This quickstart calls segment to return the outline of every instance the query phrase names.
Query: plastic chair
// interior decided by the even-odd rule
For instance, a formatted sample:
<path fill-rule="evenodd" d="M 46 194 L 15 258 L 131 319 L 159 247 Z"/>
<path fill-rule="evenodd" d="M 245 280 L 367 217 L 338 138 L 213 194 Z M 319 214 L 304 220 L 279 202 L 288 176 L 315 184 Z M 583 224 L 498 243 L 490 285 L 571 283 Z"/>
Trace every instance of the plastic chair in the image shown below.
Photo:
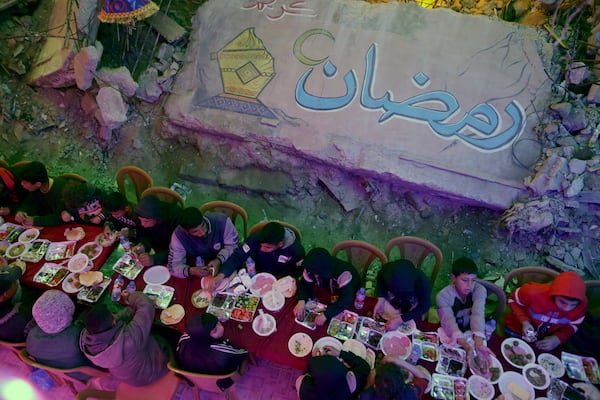
<path fill-rule="evenodd" d="M 600 315 L 600 280 L 591 280 L 585 281 L 586 289 L 586 294 L 588 301 L 588 305 L 587 312 L 594 316 Z"/>
<path fill-rule="evenodd" d="M 19 352 L 26 347 L 26 342 L 10 342 L 2 340 L 0 340 L 0 346 L 1 346 L 11 351 L 15 356 L 19 357 Z"/>
<path fill-rule="evenodd" d="M 78 174 L 74 173 L 66 173 L 56 176 L 59 178 L 66 178 L 76 180 L 82 182 L 87 182 L 87 180 L 82 176 Z"/>
<path fill-rule="evenodd" d="M 432 253 L 435 258 L 435 262 L 430 277 L 430 283 L 432 291 L 443 260 L 443 256 L 441 251 L 437 246 L 425 239 L 411 236 L 398 236 L 388 241 L 385 247 L 385 254 L 389 260 L 393 249 L 398 248 L 400 252 L 400 258 L 410 260 L 418 268 L 422 269 L 424 260 Z"/>
<path fill-rule="evenodd" d="M 1 168 L 5 168 L 9 167 L 9 164 L 4 160 L 0 159 L 0 166 Z"/>
<path fill-rule="evenodd" d="M 268 221 L 262 221 L 254 225 L 250 228 L 248 232 L 248 236 L 252 235 L 252 234 L 260 231 L 267 223 L 272 222 L 276 222 L 284 226 L 285 227 L 290 228 L 295 234 L 298 239 L 298 240 L 302 240 L 302 236 L 300 231 L 298 228 L 291 224 L 283 221 L 277 220 L 270 220 Z"/>
<path fill-rule="evenodd" d="M 248 216 L 246 210 L 242 207 L 234 203 L 227 201 L 212 201 L 204 204 L 199 208 L 202 213 L 209 212 L 216 212 L 224 214 L 228 216 L 232 221 L 235 226 L 235 224 L 238 216 L 240 216 L 242 220 L 243 224 L 243 236 L 245 240 L 247 234 Z"/>
<path fill-rule="evenodd" d="M 174 203 L 178 203 L 182 208 L 185 207 L 185 201 L 181 195 L 175 191 L 171 189 L 166 187 L 157 186 L 153 186 L 143 191 L 141 195 L 140 199 L 146 196 L 151 195 L 158 197 L 161 201 L 165 202 Z"/>
<path fill-rule="evenodd" d="M 27 160 L 23 160 L 12 164 L 12 167 L 20 167 L 25 165 L 31 162 L 32 161 Z"/>
<path fill-rule="evenodd" d="M 177 391 L 178 385 L 184 382 L 176 376 L 174 372 L 168 370 L 167 374 L 158 380 L 148 385 L 139 387 L 130 385 L 125 382 L 120 383 L 115 391 L 110 391 L 100 390 L 93 388 L 87 388 L 77 393 L 76 400 L 92 399 L 131 400 L 167 400 L 172 398 Z"/>
<path fill-rule="evenodd" d="M 200 390 L 201 390 L 213 393 L 224 393 L 226 399 L 236 399 L 235 388 L 235 384 L 242 378 L 238 371 L 223 375 L 211 375 L 192 372 L 180 369 L 173 361 L 170 361 L 167 366 L 171 371 L 182 376 L 187 380 L 193 384 L 196 389 L 194 396 L 195 400 L 200 399 Z M 234 384 L 223 391 L 218 385 L 217 382 L 222 379 L 229 379 L 233 380 Z"/>
<path fill-rule="evenodd" d="M 480 279 L 475 280 L 486 288 L 487 293 L 486 304 L 486 312 L 488 309 L 488 305 L 495 303 L 495 307 L 490 315 L 496 322 L 496 329 L 495 331 L 498 336 L 503 336 L 503 327 L 504 315 L 507 305 L 506 294 L 501 287 L 492 282 Z M 486 319 L 490 316 L 486 314 Z"/>
<path fill-rule="evenodd" d="M 358 240 L 347 240 L 336 243 L 332 250 L 332 255 L 336 257 L 339 252 L 344 252 L 348 262 L 349 262 L 357 269 L 360 274 L 363 284 L 366 282 L 367 271 L 374 260 L 378 259 L 383 267 L 387 262 L 387 257 L 379 248 L 369 243 Z"/>
<path fill-rule="evenodd" d="M 141 168 L 134 166 L 123 166 L 116 172 L 116 180 L 119 192 L 125 196 L 127 192 L 126 188 L 127 182 L 131 182 L 136 194 L 136 201 L 139 201 L 144 191 L 153 185 L 153 181 L 149 174 Z"/>
<path fill-rule="evenodd" d="M 85 384 L 87 383 L 83 380 L 78 379 L 68 374 L 69 373 L 77 372 L 85 374 L 91 377 L 107 377 L 111 375 L 107 370 L 103 370 L 89 366 L 84 366 L 73 368 L 62 368 L 52 367 L 38 362 L 31 358 L 26 349 L 21 349 L 18 354 L 18 357 L 27 365 L 36 368 L 45 370 L 52 379 L 59 385 L 66 385 L 74 394 L 78 393 L 74 386 L 74 383 Z"/>
<path fill-rule="evenodd" d="M 527 266 L 514 269 L 507 274 L 504 281 L 503 289 L 506 294 L 511 292 L 525 283 L 530 282 L 546 283 L 552 281 L 555 277 L 559 275 L 559 272 L 549 268 L 538 266 Z"/>

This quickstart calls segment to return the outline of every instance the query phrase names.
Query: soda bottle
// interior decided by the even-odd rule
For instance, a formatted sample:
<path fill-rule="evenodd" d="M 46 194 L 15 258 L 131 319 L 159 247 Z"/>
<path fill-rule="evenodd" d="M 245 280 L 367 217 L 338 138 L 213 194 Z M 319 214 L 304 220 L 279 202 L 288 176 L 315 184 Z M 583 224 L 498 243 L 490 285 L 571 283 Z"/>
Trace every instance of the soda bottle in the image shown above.
<path fill-rule="evenodd" d="M 205 265 L 204 258 L 203 260 L 202 256 L 198 256 L 196 257 L 195 266 L 198 267 L 204 267 Z"/>
<path fill-rule="evenodd" d="M 111 293 L 111 300 L 115 301 L 119 301 L 121 296 L 123 284 L 124 284 L 124 279 L 123 277 L 120 273 L 119 276 L 115 279 Z"/>
<path fill-rule="evenodd" d="M 246 268 L 249 276 L 252 277 L 256 274 L 256 268 L 254 260 L 250 257 L 249 256 L 246 262 Z"/>
<path fill-rule="evenodd" d="M 131 244 L 127 237 L 126 237 L 123 235 L 121 235 L 120 238 L 120 242 L 126 254 L 131 252 Z"/>
<path fill-rule="evenodd" d="M 354 306 L 356 310 L 361 310 L 364 306 L 365 299 L 366 297 L 366 293 L 365 288 L 361 287 L 357 292 L 355 298 Z"/>
<path fill-rule="evenodd" d="M 126 295 L 125 300 L 128 305 L 129 303 L 129 296 L 136 291 L 136 286 L 135 281 L 131 280 L 130 281 L 125 289 Z"/>

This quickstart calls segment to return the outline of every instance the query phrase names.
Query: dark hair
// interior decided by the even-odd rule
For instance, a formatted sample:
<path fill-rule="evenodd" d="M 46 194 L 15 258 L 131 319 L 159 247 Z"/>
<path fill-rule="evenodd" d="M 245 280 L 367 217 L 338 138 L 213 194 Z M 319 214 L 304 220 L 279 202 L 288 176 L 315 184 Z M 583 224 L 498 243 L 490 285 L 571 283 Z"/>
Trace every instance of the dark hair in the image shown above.
<path fill-rule="evenodd" d="M 478 275 L 478 270 L 477 266 L 474 261 L 466 257 L 462 257 L 455 260 L 452 265 L 452 274 L 456 277 L 463 273 Z"/>
<path fill-rule="evenodd" d="M 109 212 L 113 212 L 123 210 L 129 205 L 127 198 L 124 195 L 117 191 L 113 191 L 105 196 L 103 203 L 103 207 L 107 209 Z"/>
<path fill-rule="evenodd" d="M 374 389 L 377 395 L 384 400 L 392 400 L 401 399 L 406 386 L 401 367 L 392 362 L 383 362 L 376 369 L 376 373 L 374 381 Z"/>
<path fill-rule="evenodd" d="M 69 180 L 65 185 L 63 189 L 63 199 L 65 206 L 67 210 L 76 210 L 84 205 L 91 197 L 92 191 L 93 193 L 93 188 L 85 182 L 82 182 L 74 180 Z"/>
<path fill-rule="evenodd" d="M 198 208 L 194 207 L 187 207 L 182 211 L 180 224 L 183 228 L 187 230 L 192 229 L 197 227 L 204 221 L 204 217 L 202 213 Z"/>
<path fill-rule="evenodd" d="M 43 184 L 47 183 L 49 180 L 47 171 L 44 165 L 37 161 L 33 161 L 26 164 L 22 167 L 21 179 L 29 183 L 34 184 L 40 182 Z"/>
<path fill-rule="evenodd" d="M 285 236 L 285 231 L 284 226 L 277 222 L 269 222 L 262 228 L 258 235 L 259 242 L 262 243 L 272 244 L 274 245 L 279 243 L 284 240 Z"/>
<path fill-rule="evenodd" d="M 100 303 L 93 307 L 87 314 L 84 321 L 86 329 L 90 334 L 94 334 L 101 333 L 108 330 L 113 327 L 113 315 L 105 304 Z"/>

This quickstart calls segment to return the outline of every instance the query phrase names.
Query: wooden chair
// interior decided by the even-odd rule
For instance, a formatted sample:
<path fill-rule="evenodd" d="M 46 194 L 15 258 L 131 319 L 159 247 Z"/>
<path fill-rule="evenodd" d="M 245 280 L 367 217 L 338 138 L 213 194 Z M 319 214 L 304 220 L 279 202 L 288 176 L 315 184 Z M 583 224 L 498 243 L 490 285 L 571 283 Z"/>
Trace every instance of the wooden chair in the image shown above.
<path fill-rule="evenodd" d="M 27 160 L 24 160 L 16 162 L 11 165 L 13 167 L 20 167 L 25 165 L 31 162 L 32 161 Z"/>
<path fill-rule="evenodd" d="M 87 182 L 87 180 L 82 176 L 78 174 L 74 173 L 65 173 L 57 176 L 57 178 L 66 178 L 76 180 L 80 182 Z"/>
<path fill-rule="evenodd" d="M 9 167 L 9 165 L 5 160 L 1 159 L 0 160 L 0 168 L 5 168 Z"/>
<path fill-rule="evenodd" d="M 525 283 L 530 282 L 546 283 L 552 281 L 555 277 L 559 275 L 559 272 L 552 269 L 540 266 L 526 266 L 524 267 L 517 268 L 509 272 L 505 277 L 503 287 L 504 293 L 510 293 L 515 289 Z"/>
<path fill-rule="evenodd" d="M 234 203 L 227 201 L 212 201 L 204 204 L 199 208 L 202 213 L 211 212 L 216 212 L 224 214 L 228 216 L 232 221 L 235 226 L 237 218 L 239 216 L 243 223 L 243 238 L 245 239 L 247 235 L 248 215 L 244 208 Z"/>
<path fill-rule="evenodd" d="M 363 286 L 366 282 L 366 278 L 367 272 L 374 260 L 379 260 L 382 266 L 387 263 L 387 257 L 379 248 L 369 243 L 358 240 L 345 240 L 335 244 L 332 250 L 332 255 L 337 257 L 338 253 L 344 253 L 347 260 L 349 262 L 357 269 L 361 277 Z"/>
<path fill-rule="evenodd" d="M 271 220 L 267 221 L 262 221 L 254 225 L 250 228 L 248 232 L 248 236 L 260 231 L 267 223 L 272 222 L 276 222 L 286 227 L 291 229 L 299 240 L 302 240 L 302 236 L 300 231 L 298 228 L 291 224 L 283 221 L 277 220 Z"/>
<path fill-rule="evenodd" d="M 141 168 L 134 166 L 123 166 L 116 172 L 116 180 L 118 188 L 118 191 L 126 197 L 127 191 L 127 182 L 131 183 L 135 191 L 136 197 L 136 203 L 141 197 L 143 192 L 148 188 L 153 186 L 153 181 L 149 174 Z"/>
<path fill-rule="evenodd" d="M 430 277 L 430 283 L 432 291 L 443 260 L 443 256 L 441 250 L 432 243 L 425 239 L 411 236 L 398 236 L 388 241 L 385 247 L 385 254 L 390 261 L 393 248 L 398 248 L 400 254 L 400 258 L 409 260 L 418 268 L 423 269 L 423 264 L 427 257 L 431 254 L 434 256 L 435 260 Z"/>
<path fill-rule="evenodd" d="M 76 400 L 94 399 L 109 400 L 167 400 L 172 398 L 176 394 L 179 383 L 185 383 L 181 379 L 176 376 L 174 372 L 169 371 L 166 375 L 149 385 L 139 387 L 130 385 L 125 382 L 120 383 L 115 391 L 100 390 L 93 388 L 87 388 L 77 393 Z"/>
<path fill-rule="evenodd" d="M 493 307 L 493 311 L 490 316 L 486 313 L 486 319 L 489 317 L 493 318 L 496 322 L 496 334 L 503 337 L 503 323 L 505 310 L 507 306 L 506 294 L 501 287 L 492 282 L 480 279 L 475 280 L 486 288 L 487 293 L 486 304 L 486 311 L 490 308 L 488 306 L 496 305 Z"/>
<path fill-rule="evenodd" d="M 12 352 L 15 356 L 19 357 L 19 352 L 26 347 L 26 342 L 10 342 L 2 340 L 0 340 L 0 346 L 1 346 L 7 349 Z"/>
<path fill-rule="evenodd" d="M 185 207 L 185 201 L 181 195 L 175 191 L 171 189 L 166 187 L 157 186 L 153 186 L 143 191 L 141 195 L 140 199 L 146 196 L 151 195 L 158 197 L 161 201 L 165 202 L 174 203 L 178 203 L 182 208 Z"/>
<path fill-rule="evenodd" d="M 78 393 L 73 384 L 77 383 L 86 385 L 86 381 L 84 381 L 67 374 L 75 372 L 85 374 L 91 377 L 107 377 L 111 375 L 107 370 L 103 370 L 89 366 L 84 366 L 73 368 L 62 368 L 52 367 L 38 362 L 31 358 L 26 349 L 21 349 L 18 354 L 18 356 L 25 364 L 34 368 L 44 369 L 52 379 L 59 385 L 66 385 L 74 394 Z"/>
<path fill-rule="evenodd" d="M 201 398 L 200 391 L 201 390 L 213 393 L 224 393 L 226 399 L 236 399 L 235 384 L 242 378 L 239 372 L 235 371 L 231 373 L 223 375 L 209 375 L 192 372 L 180 369 L 173 361 L 170 361 L 167 366 L 171 371 L 182 376 L 187 380 L 193 384 L 196 389 L 193 398 L 197 400 Z M 234 381 L 234 384 L 224 391 L 219 388 L 218 383 L 219 380 L 228 378 Z"/>

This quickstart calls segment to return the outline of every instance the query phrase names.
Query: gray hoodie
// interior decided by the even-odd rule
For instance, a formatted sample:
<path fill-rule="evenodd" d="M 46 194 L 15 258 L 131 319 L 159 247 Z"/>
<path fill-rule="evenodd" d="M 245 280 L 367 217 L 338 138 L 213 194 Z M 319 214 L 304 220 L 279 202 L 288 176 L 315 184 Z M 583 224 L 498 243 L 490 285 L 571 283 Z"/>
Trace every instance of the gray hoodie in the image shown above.
<path fill-rule="evenodd" d="M 154 337 L 150 333 L 155 312 L 153 304 L 145 295 L 136 291 L 129 296 L 130 308 L 133 313 L 133 318 L 130 322 L 118 321 L 116 325 L 107 331 L 96 334 L 88 333 L 87 328 L 83 330 L 80 339 L 80 347 L 84 354 L 97 366 L 107 368 L 114 377 L 133 386 L 143 386 L 151 383 L 164 376 L 167 372 L 168 357 Z"/>

